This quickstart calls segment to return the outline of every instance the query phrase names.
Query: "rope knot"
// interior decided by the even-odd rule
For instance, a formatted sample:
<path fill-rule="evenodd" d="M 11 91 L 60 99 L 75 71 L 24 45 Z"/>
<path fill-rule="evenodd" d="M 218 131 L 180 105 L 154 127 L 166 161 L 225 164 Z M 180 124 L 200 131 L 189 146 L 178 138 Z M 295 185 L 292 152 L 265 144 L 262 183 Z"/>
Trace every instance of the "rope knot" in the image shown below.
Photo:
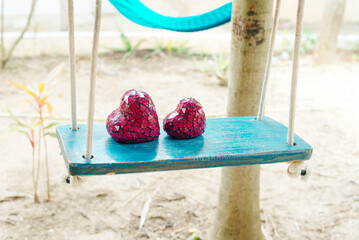
<path fill-rule="evenodd" d="M 287 169 L 287 173 L 289 177 L 294 178 L 300 177 L 302 181 L 303 180 L 304 181 L 308 180 L 311 174 L 311 171 L 310 167 L 306 164 L 304 160 L 296 160 L 291 162 Z"/>
<path fill-rule="evenodd" d="M 81 185 L 86 179 L 78 176 L 72 176 L 67 173 L 62 176 L 61 184 L 62 183 L 64 183 L 72 185 L 73 187 L 77 187 Z"/>

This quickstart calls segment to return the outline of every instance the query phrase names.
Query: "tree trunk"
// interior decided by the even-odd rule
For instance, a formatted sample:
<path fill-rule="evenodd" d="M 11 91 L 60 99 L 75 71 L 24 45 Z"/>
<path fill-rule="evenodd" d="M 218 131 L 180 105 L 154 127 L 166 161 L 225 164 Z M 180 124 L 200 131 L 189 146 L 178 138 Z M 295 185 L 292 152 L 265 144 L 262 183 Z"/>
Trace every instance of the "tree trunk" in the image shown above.
<path fill-rule="evenodd" d="M 0 27 L 0 58 L 0 62 L 3 63 L 2 62 L 5 57 L 4 39 L 4 10 L 5 4 L 4 6 L 5 0 L 1 0 L 0 19 L 1 22 Z M 1 64 L 0 65 L 0 70 L 2 70 L 3 69 L 2 64 Z"/>
<path fill-rule="evenodd" d="M 263 81 L 272 23 L 273 0 L 233 0 L 231 51 L 230 73 L 228 89 L 229 89 L 227 112 L 227 116 L 247 116 L 256 115 Z M 222 168 L 222 176 L 218 203 L 217 214 L 213 231 L 211 237 L 217 240 L 262 240 L 259 200 L 259 188 L 260 168 L 259 164 L 254 166 L 246 166 L 226 168 Z"/>
<path fill-rule="evenodd" d="M 60 31 L 68 31 L 68 7 L 67 0 L 60 0 Z"/>
<path fill-rule="evenodd" d="M 319 39 L 317 47 L 314 58 L 316 64 L 327 64 L 332 62 L 335 60 L 337 47 L 337 40 L 342 24 L 345 10 L 346 0 L 326 0 L 326 2 L 321 24 Z"/>

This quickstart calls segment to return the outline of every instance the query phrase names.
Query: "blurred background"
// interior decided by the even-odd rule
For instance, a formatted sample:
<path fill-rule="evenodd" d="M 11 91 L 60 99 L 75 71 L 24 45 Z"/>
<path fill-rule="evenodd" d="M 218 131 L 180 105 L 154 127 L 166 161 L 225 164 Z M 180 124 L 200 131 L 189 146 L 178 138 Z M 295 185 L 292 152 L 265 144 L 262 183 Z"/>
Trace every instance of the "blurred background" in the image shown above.
<path fill-rule="evenodd" d="M 223 40 L 224 44 L 228 43 L 230 24 L 204 32 L 192 34 L 181 34 L 159 30 L 146 28 L 133 23 L 121 15 L 117 11 L 108 1 L 104 1 L 103 8 L 102 40 L 103 44 L 114 42 L 116 45 L 120 44 L 118 37 L 119 31 L 128 32 L 127 36 L 137 38 L 154 36 L 183 38 L 190 41 L 198 48 L 204 47 L 209 48 L 213 51 L 225 51 L 229 48 L 218 46 L 215 48 L 206 41 L 202 41 L 209 34 L 214 34 L 216 39 Z M 42 0 L 38 0 L 29 32 L 24 38 L 33 38 L 36 33 L 36 41 L 43 47 L 30 54 L 35 54 L 48 53 L 52 51 L 64 53 L 68 50 L 62 39 L 66 39 L 65 31 L 67 30 L 67 0 L 50 1 Z M 143 2 L 151 8 L 162 14 L 172 16 L 186 16 L 198 14 L 214 9 L 225 2 L 216 0 L 195 0 L 190 2 L 183 0 L 174 0 L 169 3 L 157 0 L 144 0 Z M 339 49 L 352 50 L 358 50 L 358 44 L 359 40 L 357 34 L 359 31 L 359 16 L 356 10 L 359 3 L 354 0 L 341 1 L 338 6 L 342 8 L 346 5 L 349 6 L 344 8 L 338 43 Z M 12 1 L 7 1 L 4 7 L 5 19 L 4 26 L 6 32 L 5 37 L 7 39 L 15 38 L 17 32 L 21 30 L 26 22 L 27 16 L 31 5 L 31 1 L 23 0 L 16 0 Z M 325 7 L 325 0 L 315 0 L 306 2 L 305 8 L 304 27 L 305 38 L 315 42 L 317 41 L 320 30 L 321 22 L 326 20 L 323 15 Z M 289 46 L 285 46 L 294 39 L 290 31 L 294 29 L 294 24 L 296 16 L 296 0 L 287 0 L 282 3 L 279 28 L 279 39 L 276 45 L 276 50 L 288 50 Z M 80 0 L 74 2 L 74 10 L 76 15 L 75 24 L 77 32 L 83 38 L 91 39 L 91 31 L 93 27 L 94 1 Z M 89 45 L 79 44 L 77 50 L 81 53 L 86 54 Z M 314 50 L 314 43 L 304 43 L 309 50 Z M 47 47 L 47 39 L 52 39 L 52 45 Z M 335 6 L 335 0 L 329 4 Z"/>
<path fill-rule="evenodd" d="M 67 172 L 56 138 L 52 138 L 56 124 L 70 124 L 70 76 L 68 59 L 67 6 L 65 0 L 0 0 L 2 13 L 0 97 L 0 239 L 174 239 L 193 240 L 205 239 L 214 222 L 221 172 L 221 168 L 91 177 L 79 187 L 67 185 L 62 177 Z M 359 2 L 354 0 L 306 0 L 297 101 L 296 133 L 313 146 L 314 154 L 310 162 L 313 174 L 308 182 L 301 182 L 287 177 L 285 163 L 261 165 L 261 211 L 262 231 L 266 240 L 340 239 L 359 240 L 359 113 L 357 105 L 359 101 Z M 202 104 L 207 117 L 222 117 L 226 116 L 231 25 L 227 24 L 217 28 L 197 33 L 179 33 L 147 28 L 135 24 L 125 18 L 107 1 L 103 1 L 103 16 L 101 29 L 96 92 L 95 121 L 102 124 L 111 111 L 118 107 L 122 93 L 133 88 L 145 90 L 153 98 L 160 120 L 175 108 L 181 98 L 194 97 Z M 279 27 L 267 97 L 266 114 L 287 126 L 292 57 L 297 0 L 283 0 L 282 4 Z M 78 118 L 80 123 L 86 123 L 91 50 L 95 0 L 75 0 L 75 12 Z M 142 0 L 151 8 L 164 15 L 185 16 L 206 12 L 226 3 L 218 0 L 173 0 L 169 1 Z M 38 98 L 48 94 L 41 104 L 44 119 L 39 119 L 38 105 L 33 106 L 34 95 Z M 37 133 L 39 123 L 44 123 L 46 134 Z"/>

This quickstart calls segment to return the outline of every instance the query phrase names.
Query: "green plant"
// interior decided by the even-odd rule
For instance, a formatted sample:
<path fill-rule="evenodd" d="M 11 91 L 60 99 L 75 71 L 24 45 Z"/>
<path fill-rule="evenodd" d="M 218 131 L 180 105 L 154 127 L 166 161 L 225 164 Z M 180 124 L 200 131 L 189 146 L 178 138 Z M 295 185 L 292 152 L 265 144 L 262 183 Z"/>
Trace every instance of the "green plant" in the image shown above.
<path fill-rule="evenodd" d="M 301 48 L 300 52 L 303 54 L 310 54 L 314 52 L 317 42 L 317 37 L 316 37 L 311 34 L 307 34 L 303 36 L 302 45 L 301 43 Z"/>
<path fill-rule="evenodd" d="M 138 41 L 133 45 L 130 40 L 125 34 L 124 32 L 120 31 L 120 35 L 122 43 L 124 47 L 120 48 L 112 48 L 114 47 L 108 48 L 114 52 L 124 52 L 124 54 L 122 57 L 122 63 L 123 63 L 136 51 L 137 51 L 140 46 L 145 40 L 146 39 L 142 39 Z"/>
<path fill-rule="evenodd" d="M 201 235 L 196 233 L 193 234 L 188 238 L 185 240 L 202 240 L 203 239 Z"/>
<path fill-rule="evenodd" d="M 170 56 L 171 58 L 173 54 L 185 55 L 186 56 L 190 55 L 190 51 L 192 47 L 188 46 L 188 42 L 173 42 L 170 40 L 167 42 L 160 41 L 156 39 L 155 38 L 154 47 L 150 49 L 150 53 L 145 55 L 144 58 L 148 58 L 157 55 L 164 57 Z"/>
<path fill-rule="evenodd" d="M 47 180 L 47 200 L 51 200 L 48 155 L 46 136 L 54 136 L 54 132 L 49 132 L 50 129 L 58 123 L 48 121 L 50 117 L 54 106 L 49 102 L 50 94 L 50 90 L 53 85 L 56 78 L 63 70 L 64 64 L 61 64 L 50 71 L 44 81 L 37 84 L 37 89 L 35 90 L 27 86 L 10 81 L 8 82 L 18 89 L 29 96 L 29 98 L 25 103 L 31 106 L 38 116 L 29 122 L 24 122 L 15 117 L 9 109 L 10 116 L 14 119 L 17 126 L 10 128 L 10 131 L 15 131 L 26 136 L 32 148 L 32 173 L 34 192 L 34 202 L 39 204 L 39 199 L 37 189 L 38 188 L 41 153 L 41 146 L 44 146 L 45 161 Z M 48 116 L 44 117 L 47 112 Z"/>
<path fill-rule="evenodd" d="M 175 54 L 186 55 L 186 56 L 190 55 L 190 52 L 192 48 L 193 47 L 189 46 L 187 41 L 185 42 L 172 42 L 170 39 L 167 45 L 167 51 L 170 56 L 171 56 L 173 52 Z"/>
<path fill-rule="evenodd" d="M 195 57 L 193 58 L 196 64 L 196 65 L 200 72 L 208 74 L 209 72 L 210 74 L 213 67 L 213 63 L 212 60 L 210 56 L 204 56 L 200 62 L 199 63 Z"/>
<path fill-rule="evenodd" d="M 202 50 L 198 52 L 191 52 L 190 55 L 193 56 L 206 57 L 210 57 L 212 54 L 209 53 Z"/>
<path fill-rule="evenodd" d="M 291 51 L 292 47 L 291 41 L 288 36 L 288 34 L 286 34 L 282 36 L 281 43 L 281 47 L 280 51 Z"/>
<path fill-rule="evenodd" d="M 200 71 L 207 74 L 213 74 L 218 78 L 220 85 L 225 86 L 227 86 L 228 82 L 229 59 L 229 57 L 223 54 L 214 54 L 210 57 L 203 57 L 202 61 L 199 65 L 197 62 L 197 66 Z"/>
<path fill-rule="evenodd" d="M 157 55 L 164 57 L 166 57 L 168 56 L 164 53 L 167 46 L 165 46 L 163 42 L 158 40 L 159 39 L 155 39 L 154 42 L 154 46 L 152 48 L 148 49 L 146 49 L 150 52 L 144 55 L 144 59 L 150 58 L 151 57 Z"/>
<path fill-rule="evenodd" d="M 351 61 L 354 62 L 358 62 L 359 60 L 359 55 L 354 53 L 352 54 L 351 55 Z"/>
<path fill-rule="evenodd" d="M 229 67 L 229 57 L 223 54 L 218 54 L 220 55 L 213 55 L 213 57 L 215 65 L 215 69 L 217 73 L 222 74 L 226 73 L 228 71 Z"/>
<path fill-rule="evenodd" d="M 219 80 L 220 81 L 220 85 L 225 86 L 229 85 L 228 84 L 228 79 L 229 61 L 229 57 L 224 55 L 225 54 L 221 54 L 219 55 L 214 55 L 215 70 L 215 74 Z"/>

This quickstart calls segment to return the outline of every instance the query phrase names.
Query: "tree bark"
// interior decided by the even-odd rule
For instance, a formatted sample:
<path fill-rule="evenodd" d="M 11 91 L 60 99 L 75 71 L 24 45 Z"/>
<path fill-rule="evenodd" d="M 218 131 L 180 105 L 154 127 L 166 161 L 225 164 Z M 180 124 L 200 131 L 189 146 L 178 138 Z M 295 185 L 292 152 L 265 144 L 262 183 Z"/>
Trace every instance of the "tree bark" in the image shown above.
<path fill-rule="evenodd" d="M 60 0 L 60 31 L 68 31 L 68 5 L 67 0 Z"/>
<path fill-rule="evenodd" d="M 345 10 L 346 0 L 326 0 L 325 7 L 322 18 L 320 31 L 318 44 L 315 53 L 314 60 L 316 64 L 327 64 L 331 63 L 335 60 L 337 47 L 337 40 L 342 24 Z"/>
<path fill-rule="evenodd" d="M 1 21 L 0 28 L 0 53 L 1 53 L 0 57 L 1 63 L 5 56 L 4 39 L 4 10 L 5 4 L 4 6 L 5 0 L 1 0 L 1 4 L 0 21 Z M 2 70 L 2 64 L 0 64 L 0 70 Z"/>
<path fill-rule="evenodd" d="M 268 49 L 272 24 L 273 0 L 233 0 L 232 25 L 231 54 L 227 115 L 230 116 L 253 116 L 257 113 L 261 90 L 262 83 L 264 76 Z M 259 200 L 259 195 L 260 165 L 254 166 L 246 166 L 226 168 L 222 168 L 222 176 L 217 211 L 214 228 L 211 235 L 211 239 L 222 240 L 262 240 Z"/>

